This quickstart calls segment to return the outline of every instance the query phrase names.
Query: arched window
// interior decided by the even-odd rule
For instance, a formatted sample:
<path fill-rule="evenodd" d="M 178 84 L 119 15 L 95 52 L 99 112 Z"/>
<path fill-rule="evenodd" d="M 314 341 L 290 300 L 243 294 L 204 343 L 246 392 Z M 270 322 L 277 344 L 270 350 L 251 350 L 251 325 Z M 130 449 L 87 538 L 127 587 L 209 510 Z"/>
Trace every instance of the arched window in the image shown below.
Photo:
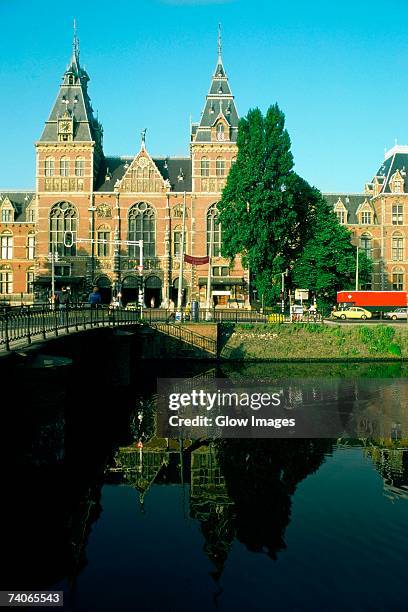
<path fill-rule="evenodd" d="M 403 235 L 398 232 L 393 234 L 392 239 L 392 261 L 402 261 L 404 258 L 404 246 L 403 241 L 404 243 Z"/>
<path fill-rule="evenodd" d="M 209 161 L 206 157 L 202 157 L 204 158 L 201 158 L 201 176 L 204 177 L 208 177 L 209 175 Z"/>
<path fill-rule="evenodd" d="M 35 234 L 34 232 L 30 232 L 27 237 L 27 259 L 31 260 L 35 258 Z"/>
<path fill-rule="evenodd" d="M 155 224 L 156 216 L 155 212 L 151 205 L 145 202 L 139 202 L 131 207 L 128 214 L 128 237 L 129 241 L 143 241 L 143 253 L 144 257 L 151 257 L 155 256 L 156 238 Z M 129 245 L 128 257 L 139 258 L 139 247 L 136 245 Z"/>
<path fill-rule="evenodd" d="M 0 294 L 13 294 L 13 274 L 9 266 L 4 266 L 0 268 Z"/>
<path fill-rule="evenodd" d="M 394 268 L 392 271 L 392 286 L 393 290 L 400 291 L 404 290 L 404 270 L 401 268 Z"/>
<path fill-rule="evenodd" d="M 1 255 L 1 259 L 6 260 L 13 258 L 13 234 L 9 231 L 4 231 L 0 237 Z"/>
<path fill-rule="evenodd" d="M 110 254 L 110 246 L 111 234 L 109 226 L 103 225 L 98 228 L 97 233 L 97 257 L 108 257 Z"/>
<path fill-rule="evenodd" d="M 46 177 L 54 176 L 55 170 L 55 161 L 53 157 L 48 157 L 45 159 L 44 166 L 44 172 Z"/>
<path fill-rule="evenodd" d="M 223 177 L 225 174 L 225 160 L 219 157 L 216 160 L 216 176 L 219 177 Z"/>
<path fill-rule="evenodd" d="M 69 158 L 67 157 L 62 157 L 60 160 L 60 175 L 63 177 L 68 177 L 69 175 Z"/>
<path fill-rule="evenodd" d="M 75 161 L 75 176 L 80 177 L 84 176 L 84 169 L 85 163 L 84 158 L 81 157 L 77 157 Z"/>
<path fill-rule="evenodd" d="M 370 258 L 372 257 L 372 238 L 370 234 L 366 233 L 365 233 L 361 235 L 360 240 L 360 244 L 361 248 L 367 257 Z"/>
<path fill-rule="evenodd" d="M 59 202 L 52 207 L 50 213 L 50 234 L 49 238 L 50 246 L 50 252 L 57 250 L 58 254 L 62 256 L 72 256 L 76 255 L 76 249 L 77 213 L 75 208 L 70 202 Z"/>
<path fill-rule="evenodd" d="M 218 214 L 217 205 L 213 204 L 208 210 L 207 215 L 207 254 L 218 257 L 221 256 L 222 240 L 222 235 L 221 224 L 217 222 Z M 210 252 L 210 247 L 211 241 L 213 246 L 211 255 Z"/>
<path fill-rule="evenodd" d="M 225 139 L 225 127 L 223 123 L 221 122 L 217 125 L 216 130 L 216 137 L 218 141 L 224 141 Z"/>

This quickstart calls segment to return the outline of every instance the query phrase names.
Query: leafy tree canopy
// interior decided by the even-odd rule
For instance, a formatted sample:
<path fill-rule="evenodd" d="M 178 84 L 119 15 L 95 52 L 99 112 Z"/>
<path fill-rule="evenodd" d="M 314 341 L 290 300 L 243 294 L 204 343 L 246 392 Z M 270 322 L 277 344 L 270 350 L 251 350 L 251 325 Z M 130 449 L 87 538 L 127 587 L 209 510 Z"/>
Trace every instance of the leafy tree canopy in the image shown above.
<path fill-rule="evenodd" d="M 240 120 L 237 142 L 238 152 L 236 163 L 232 167 L 218 207 L 223 237 L 223 255 L 233 260 L 239 253 L 243 259 L 243 265 L 249 268 L 259 296 L 263 295 L 266 303 L 273 303 L 279 293 L 282 272 L 289 270 L 288 283 L 314 290 L 319 295 L 331 300 L 337 288 L 348 288 L 355 270 L 355 249 L 350 242 L 350 232 L 339 224 L 337 218 L 318 190 L 312 187 L 293 170 L 294 164 L 289 136 L 285 126 L 284 114 L 276 104 L 269 108 L 264 117 L 258 108 L 249 111 L 247 116 Z M 362 256 L 362 280 L 369 265 Z"/>

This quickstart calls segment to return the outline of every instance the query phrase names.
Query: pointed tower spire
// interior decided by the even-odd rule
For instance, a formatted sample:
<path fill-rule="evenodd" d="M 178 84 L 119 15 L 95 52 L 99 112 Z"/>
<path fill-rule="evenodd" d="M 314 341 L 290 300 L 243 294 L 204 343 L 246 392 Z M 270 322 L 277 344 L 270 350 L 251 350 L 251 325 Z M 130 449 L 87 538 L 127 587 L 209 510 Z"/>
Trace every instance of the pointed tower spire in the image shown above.
<path fill-rule="evenodd" d="M 76 18 L 74 18 L 74 26 L 73 47 L 73 52 L 72 61 L 77 63 L 78 67 L 79 65 L 79 40 L 77 34 L 77 27 Z"/>
<path fill-rule="evenodd" d="M 221 117 L 229 128 L 230 138 L 226 139 L 235 142 L 237 133 L 239 119 L 236 109 L 234 100 L 223 64 L 222 57 L 221 24 L 218 24 L 217 61 L 215 71 L 212 78 L 211 83 L 199 124 L 193 124 L 191 132 L 192 141 L 203 142 L 207 142 L 211 141 L 211 130 Z"/>
<path fill-rule="evenodd" d="M 221 23 L 219 23 L 218 26 L 218 61 L 222 63 L 222 53 L 221 34 Z"/>

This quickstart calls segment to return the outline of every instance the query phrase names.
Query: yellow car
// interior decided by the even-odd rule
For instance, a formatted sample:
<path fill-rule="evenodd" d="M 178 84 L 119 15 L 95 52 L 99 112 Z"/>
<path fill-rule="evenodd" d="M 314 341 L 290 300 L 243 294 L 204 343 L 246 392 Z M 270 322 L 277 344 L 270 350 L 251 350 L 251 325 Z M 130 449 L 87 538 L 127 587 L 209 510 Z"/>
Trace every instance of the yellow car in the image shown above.
<path fill-rule="evenodd" d="M 369 311 L 361 307 L 351 307 L 345 310 L 335 311 L 332 312 L 332 317 L 344 320 L 347 319 L 361 319 L 363 320 L 372 318 L 372 313 Z"/>

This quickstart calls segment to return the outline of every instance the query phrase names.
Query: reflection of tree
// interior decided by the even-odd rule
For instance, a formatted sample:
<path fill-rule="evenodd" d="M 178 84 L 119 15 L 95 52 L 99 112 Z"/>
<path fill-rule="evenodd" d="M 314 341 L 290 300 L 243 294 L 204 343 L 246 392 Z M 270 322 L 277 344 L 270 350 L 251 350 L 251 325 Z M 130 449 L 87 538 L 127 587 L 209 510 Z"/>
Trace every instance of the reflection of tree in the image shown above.
<path fill-rule="evenodd" d="M 324 456 L 332 451 L 332 442 L 328 440 L 308 439 L 278 440 L 226 440 L 217 441 L 218 458 L 228 494 L 234 505 L 234 525 L 236 536 L 250 550 L 256 552 L 265 552 L 275 560 L 277 552 L 285 548 L 284 533 L 290 519 L 291 498 L 299 482 L 318 469 L 324 460 Z"/>
<path fill-rule="evenodd" d="M 399 498 L 403 498 L 408 499 L 408 449 L 396 448 L 385 448 L 379 445 L 373 445 L 366 448 L 366 453 L 372 460 L 376 468 L 382 477 L 384 484 L 384 491 L 386 496 L 393 501 Z"/>

